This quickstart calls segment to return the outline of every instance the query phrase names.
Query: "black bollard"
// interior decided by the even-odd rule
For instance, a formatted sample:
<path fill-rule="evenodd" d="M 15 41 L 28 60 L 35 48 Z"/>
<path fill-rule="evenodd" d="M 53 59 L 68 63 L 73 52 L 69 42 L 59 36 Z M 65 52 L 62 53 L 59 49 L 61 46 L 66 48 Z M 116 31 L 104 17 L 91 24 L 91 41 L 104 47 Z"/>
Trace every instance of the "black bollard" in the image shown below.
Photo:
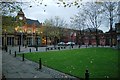
<path fill-rule="evenodd" d="M 72 47 L 73 49 L 73 44 Z"/>
<path fill-rule="evenodd" d="M 4 74 L 2 74 L 2 79 L 0 80 L 6 80 L 6 78 Z"/>
<path fill-rule="evenodd" d="M 38 51 L 38 47 L 36 47 L 36 51 Z"/>
<path fill-rule="evenodd" d="M 39 60 L 39 69 L 41 69 L 42 68 L 41 63 L 41 57 Z"/>
<path fill-rule="evenodd" d="M 9 47 L 5 46 L 5 51 L 8 52 L 8 48 Z"/>
<path fill-rule="evenodd" d="M 20 51 L 20 45 L 19 47 L 19 53 Z"/>
<path fill-rule="evenodd" d="M 9 50 L 9 54 L 11 54 L 11 50 Z"/>
<path fill-rule="evenodd" d="M 31 53 L 31 48 L 29 50 Z"/>
<path fill-rule="evenodd" d="M 56 50 L 56 46 L 54 49 Z"/>
<path fill-rule="evenodd" d="M 52 50 L 53 50 L 52 46 L 51 49 Z"/>
<path fill-rule="evenodd" d="M 60 50 L 60 47 L 57 48 Z"/>
<path fill-rule="evenodd" d="M 15 53 L 14 57 L 16 57 L 16 50 Z"/>
<path fill-rule="evenodd" d="M 22 61 L 24 61 L 24 52 L 22 55 Z"/>
<path fill-rule="evenodd" d="M 85 80 L 89 80 L 89 72 L 90 71 L 86 70 L 85 75 Z"/>

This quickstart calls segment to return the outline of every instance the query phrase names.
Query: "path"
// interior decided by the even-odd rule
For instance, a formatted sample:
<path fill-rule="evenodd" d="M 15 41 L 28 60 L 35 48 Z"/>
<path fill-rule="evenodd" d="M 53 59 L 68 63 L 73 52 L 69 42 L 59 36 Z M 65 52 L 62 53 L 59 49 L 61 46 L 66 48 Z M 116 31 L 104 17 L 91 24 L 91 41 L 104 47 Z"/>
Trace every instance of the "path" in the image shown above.
<path fill-rule="evenodd" d="M 11 50 L 12 52 L 12 54 L 10 54 L 7 52 L 3 51 L 2 54 L 2 61 L 3 59 L 2 63 L 2 67 L 3 73 L 4 74 L 6 78 L 48 78 L 54 80 L 52 79 L 61 78 L 68 78 L 68 79 L 70 78 L 71 80 L 73 79 L 75 80 L 76 78 L 74 77 L 61 72 L 54 70 L 44 66 L 43 65 L 41 70 L 38 69 L 38 65 L 39 66 L 37 63 L 30 61 L 26 59 L 24 60 L 26 61 L 22 61 L 21 57 L 14 57 L 14 51 L 17 51 L 18 54 L 18 47 L 9 47 L 9 50 L 7 51 Z M 29 50 L 29 48 L 27 48 L 21 47 L 21 53 L 24 52 L 28 52 Z M 40 49 L 39 47 L 39 51 L 43 51 L 45 50 L 41 47 Z M 35 48 L 32 48 L 32 51 L 35 51 Z"/>

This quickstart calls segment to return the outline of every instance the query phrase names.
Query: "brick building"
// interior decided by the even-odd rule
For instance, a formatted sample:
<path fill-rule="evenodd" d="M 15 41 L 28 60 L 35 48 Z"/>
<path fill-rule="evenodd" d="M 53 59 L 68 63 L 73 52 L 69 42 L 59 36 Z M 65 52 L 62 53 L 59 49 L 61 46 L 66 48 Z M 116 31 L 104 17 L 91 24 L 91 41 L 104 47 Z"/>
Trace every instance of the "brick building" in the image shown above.
<path fill-rule="evenodd" d="M 89 28 L 81 31 L 81 33 L 79 30 L 75 30 L 66 28 L 50 27 L 45 26 L 37 20 L 34 20 L 26 18 L 22 10 L 20 10 L 15 18 L 14 22 L 18 24 L 17 25 L 13 25 L 14 27 L 14 29 L 12 33 L 10 33 L 5 29 L 3 30 L 2 35 L 2 43 L 3 47 L 5 45 L 14 45 L 12 46 L 19 45 L 37 45 L 42 46 L 40 45 L 45 45 L 58 44 L 56 43 L 63 41 L 61 42 L 66 42 L 71 41 L 77 43 L 75 44 L 88 45 L 96 45 L 98 42 L 98 45 L 103 45 L 101 46 L 110 45 L 110 41 L 111 39 L 110 34 L 111 36 L 110 31 L 105 33 L 104 33 L 100 30 L 99 29 L 97 35 L 96 33 L 96 29 Z M 116 45 L 117 41 L 117 36 L 116 31 L 117 30 L 113 29 L 112 34 L 112 44 L 115 45 Z M 97 36 L 97 40 L 96 38 Z"/>
<path fill-rule="evenodd" d="M 34 20 L 26 18 L 22 10 L 22 8 L 18 13 L 16 17 L 15 18 L 14 22 L 18 24 L 14 26 L 14 28 L 13 32 L 9 33 L 9 30 L 4 29 L 3 31 L 2 38 L 2 45 L 37 45 L 35 44 L 40 45 L 41 43 L 41 39 L 39 35 L 37 34 L 40 34 L 40 27 L 42 26 L 42 22 L 41 24 L 38 20 Z"/>

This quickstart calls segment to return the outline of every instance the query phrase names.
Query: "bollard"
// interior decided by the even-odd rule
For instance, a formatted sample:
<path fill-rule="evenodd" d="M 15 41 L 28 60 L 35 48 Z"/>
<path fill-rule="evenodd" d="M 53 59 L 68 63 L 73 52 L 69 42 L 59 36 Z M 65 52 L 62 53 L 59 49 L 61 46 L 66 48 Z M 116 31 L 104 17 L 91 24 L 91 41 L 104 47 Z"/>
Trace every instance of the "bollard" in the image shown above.
<path fill-rule="evenodd" d="M 41 69 L 42 68 L 41 63 L 41 57 L 39 60 L 39 69 Z"/>
<path fill-rule="evenodd" d="M 20 45 L 19 47 L 19 53 L 20 51 Z"/>
<path fill-rule="evenodd" d="M 22 61 L 24 61 L 24 52 L 22 55 Z"/>
<path fill-rule="evenodd" d="M 31 53 L 31 48 L 29 50 Z"/>
<path fill-rule="evenodd" d="M 16 50 L 15 53 L 14 57 L 16 57 Z"/>
<path fill-rule="evenodd" d="M 60 47 L 57 48 L 60 50 Z"/>
<path fill-rule="evenodd" d="M 38 51 L 38 47 L 36 47 L 36 51 Z"/>
<path fill-rule="evenodd" d="M 73 44 L 72 47 L 73 49 Z"/>
<path fill-rule="evenodd" d="M 52 46 L 51 49 L 52 50 L 53 50 Z"/>
<path fill-rule="evenodd" d="M 56 50 L 56 46 L 54 49 Z"/>
<path fill-rule="evenodd" d="M 8 48 L 9 47 L 5 46 L 5 51 L 8 52 Z"/>
<path fill-rule="evenodd" d="M 6 78 L 4 74 L 2 74 L 2 79 L 0 80 L 6 80 Z"/>
<path fill-rule="evenodd" d="M 89 80 L 89 72 L 90 71 L 86 70 L 85 75 L 85 80 Z"/>
<path fill-rule="evenodd" d="M 9 54 L 11 54 L 11 50 L 9 50 Z"/>

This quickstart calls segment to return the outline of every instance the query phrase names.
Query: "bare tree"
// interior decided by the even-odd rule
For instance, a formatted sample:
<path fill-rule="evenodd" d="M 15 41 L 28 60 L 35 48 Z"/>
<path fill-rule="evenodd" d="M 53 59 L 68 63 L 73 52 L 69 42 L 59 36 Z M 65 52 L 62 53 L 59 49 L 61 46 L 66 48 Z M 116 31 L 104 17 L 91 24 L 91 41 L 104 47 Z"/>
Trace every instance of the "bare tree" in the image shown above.
<path fill-rule="evenodd" d="M 85 27 L 86 23 L 86 18 L 84 14 L 84 13 L 81 12 L 81 10 L 77 13 L 79 14 L 74 15 L 74 17 L 71 17 L 71 25 L 75 28 L 79 30 L 80 30 L 80 35 L 81 33 L 81 32 L 86 26 Z"/>
<path fill-rule="evenodd" d="M 95 33 L 96 37 L 96 42 L 98 47 L 98 40 L 97 36 L 98 32 L 98 28 L 101 26 L 103 18 L 102 15 L 102 10 L 101 5 L 94 3 L 96 2 L 91 3 L 93 2 L 88 2 L 84 4 L 77 15 L 76 14 L 73 20 L 74 25 L 77 26 L 81 31 L 82 27 L 84 29 L 86 26 L 88 29 L 93 28 L 96 30 L 96 35 Z"/>
<path fill-rule="evenodd" d="M 113 25 L 117 16 L 117 2 L 111 2 L 110 1 L 102 3 L 105 15 L 106 20 L 108 21 L 110 30 L 109 29 L 110 32 L 110 36 L 111 34 L 110 39 L 110 46 L 112 47 L 113 46 L 112 43 L 112 37 Z"/>
<path fill-rule="evenodd" d="M 57 39 L 57 37 L 60 42 L 61 38 L 62 37 L 64 32 L 63 31 L 66 26 L 67 25 L 65 21 L 57 16 L 53 17 L 55 18 L 46 19 L 44 23 L 44 25 L 48 28 L 46 29 L 50 31 L 45 31 L 48 33 L 46 34 L 53 38 L 55 38 L 55 45 L 58 41 L 56 41 Z"/>
<path fill-rule="evenodd" d="M 79 14 L 77 14 L 72 17 L 71 18 L 71 26 L 75 29 L 79 30 L 79 31 L 76 36 L 77 36 L 76 39 L 77 44 L 81 45 L 83 41 L 82 42 L 83 32 L 84 28 L 85 30 L 86 24 L 86 15 L 85 17 L 84 12 L 83 14 L 81 9 L 78 13 Z"/>

